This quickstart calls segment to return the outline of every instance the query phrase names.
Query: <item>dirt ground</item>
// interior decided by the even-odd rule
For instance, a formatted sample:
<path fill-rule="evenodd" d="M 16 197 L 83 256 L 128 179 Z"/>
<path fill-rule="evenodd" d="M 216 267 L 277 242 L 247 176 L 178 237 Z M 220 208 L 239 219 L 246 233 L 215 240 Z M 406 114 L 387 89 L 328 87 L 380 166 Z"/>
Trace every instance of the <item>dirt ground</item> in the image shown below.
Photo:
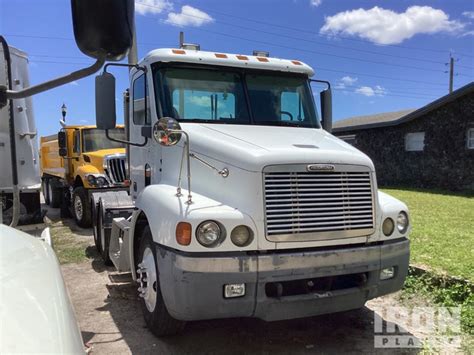
<path fill-rule="evenodd" d="M 117 273 L 113 268 L 104 266 L 93 245 L 92 230 L 77 228 L 71 220 L 59 221 L 58 211 L 49 209 L 48 216 L 53 220 L 52 229 L 67 226 L 81 244 L 88 240 L 86 248 L 87 261 L 62 265 L 62 270 L 84 339 L 92 354 L 147 354 L 151 353 L 164 354 L 246 354 L 333 353 L 418 353 L 423 349 L 374 349 L 374 309 L 391 306 L 400 306 L 396 296 L 392 295 L 370 301 L 364 308 L 359 310 L 296 320 L 273 322 L 268 323 L 260 320 L 243 318 L 194 322 L 188 323 L 184 333 L 178 336 L 162 339 L 158 339 L 147 330 L 141 312 L 136 290 L 137 286 L 132 280 L 130 274 Z M 394 321 L 406 335 L 412 335 L 418 341 L 426 335 L 426 330 L 418 327 L 414 329 L 403 319 L 389 319 L 385 321 Z"/>

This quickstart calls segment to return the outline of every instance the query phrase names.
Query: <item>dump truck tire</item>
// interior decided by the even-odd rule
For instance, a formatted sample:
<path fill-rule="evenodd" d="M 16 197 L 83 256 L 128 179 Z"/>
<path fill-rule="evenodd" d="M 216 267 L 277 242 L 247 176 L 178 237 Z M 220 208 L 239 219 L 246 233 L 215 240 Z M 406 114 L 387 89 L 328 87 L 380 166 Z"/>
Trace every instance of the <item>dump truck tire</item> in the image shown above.
<path fill-rule="evenodd" d="M 51 208 L 56 208 L 60 207 L 62 199 L 62 190 L 59 182 L 53 179 L 49 179 L 48 188 L 48 192 L 50 203 Z"/>
<path fill-rule="evenodd" d="M 91 227 L 91 206 L 86 189 L 83 187 L 76 187 L 73 193 L 72 210 L 74 218 L 78 226 L 85 228 Z"/>
<path fill-rule="evenodd" d="M 43 178 L 42 185 L 42 191 L 45 202 L 46 205 L 50 205 L 49 187 L 49 179 L 47 178 Z"/>
<path fill-rule="evenodd" d="M 93 229 L 94 243 L 97 251 L 99 255 L 102 255 L 101 237 L 100 233 L 98 229 L 98 206 L 92 202 L 91 201 L 92 217 L 92 223 Z"/>
<path fill-rule="evenodd" d="M 104 228 L 103 223 L 103 211 L 102 202 L 100 202 L 97 213 L 97 231 L 101 249 L 100 253 L 105 265 L 112 266 L 113 264 L 109 256 L 109 250 L 111 230 L 110 228 Z"/>
<path fill-rule="evenodd" d="M 156 248 L 153 243 L 150 228 L 148 226 L 144 228 L 140 242 L 139 254 L 140 256 L 139 271 L 143 270 L 137 274 L 137 281 L 139 282 L 141 290 L 139 290 L 140 302 L 146 324 L 155 336 L 160 337 L 174 335 L 179 333 L 184 329 L 185 323 L 172 317 L 165 306 L 161 291 L 159 279 L 159 274 L 156 261 Z"/>

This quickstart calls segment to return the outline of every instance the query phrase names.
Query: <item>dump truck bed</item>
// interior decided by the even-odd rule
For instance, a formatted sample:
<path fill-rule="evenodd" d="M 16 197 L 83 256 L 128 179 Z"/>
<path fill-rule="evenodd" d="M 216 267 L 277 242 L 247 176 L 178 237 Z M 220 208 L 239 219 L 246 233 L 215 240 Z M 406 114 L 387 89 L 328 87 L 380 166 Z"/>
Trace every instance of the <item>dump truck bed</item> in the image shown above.
<path fill-rule="evenodd" d="M 57 134 L 41 137 L 40 141 L 41 163 L 41 173 L 43 177 L 45 174 L 58 177 L 62 179 L 66 179 L 66 170 L 64 166 L 64 160 L 59 154 L 59 147 L 58 143 Z"/>

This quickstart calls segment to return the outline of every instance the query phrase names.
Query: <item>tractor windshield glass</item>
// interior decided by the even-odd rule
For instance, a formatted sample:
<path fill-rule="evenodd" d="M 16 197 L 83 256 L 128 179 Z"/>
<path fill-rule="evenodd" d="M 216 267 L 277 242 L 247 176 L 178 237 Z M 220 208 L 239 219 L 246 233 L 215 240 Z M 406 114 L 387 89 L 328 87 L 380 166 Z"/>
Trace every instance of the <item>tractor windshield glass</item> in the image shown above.
<path fill-rule="evenodd" d="M 94 128 L 90 129 L 83 129 L 83 141 L 82 152 L 91 152 L 105 149 L 124 148 L 125 144 L 112 141 L 107 138 L 104 130 Z M 109 135 L 113 138 L 123 140 L 125 140 L 125 132 L 123 128 L 117 128 L 109 130 Z"/>
<path fill-rule="evenodd" d="M 165 67 L 155 71 L 155 89 L 160 100 L 163 116 L 172 117 L 182 122 L 197 122 L 208 123 L 261 125 L 307 127 L 320 127 L 307 77 L 295 74 L 276 73 L 247 70 L 235 70 L 224 68 L 213 68 L 215 69 L 180 67 Z"/>

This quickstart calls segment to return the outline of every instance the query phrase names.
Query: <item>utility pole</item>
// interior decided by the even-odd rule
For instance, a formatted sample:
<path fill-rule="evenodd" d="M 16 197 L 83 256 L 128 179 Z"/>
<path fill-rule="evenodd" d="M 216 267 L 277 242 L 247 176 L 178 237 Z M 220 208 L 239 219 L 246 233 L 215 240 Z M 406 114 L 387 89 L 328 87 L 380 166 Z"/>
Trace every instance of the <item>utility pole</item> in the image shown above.
<path fill-rule="evenodd" d="M 451 53 L 450 56 L 450 60 L 449 67 L 450 65 L 449 74 L 449 93 L 452 93 L 453 91 L 453 86 L 454 68 L 454 59 Z"/>
<path fill-rule="evenodd" d="M 135 65 L 136 65 L 138 61 L 137 45 L 136 28 L 134 23 L 133 28 L 133 39 L 132 46 L 129 51 L 128 56 L 128 64 Z M 128 69 L 131 70 L 132 68 Z"/>
<path fill-rule="evenodd" d="M 180 31 L 179 36 L 179 48 L 183 48 L 184 42 L 184 32 L 182 31 Z"/>

